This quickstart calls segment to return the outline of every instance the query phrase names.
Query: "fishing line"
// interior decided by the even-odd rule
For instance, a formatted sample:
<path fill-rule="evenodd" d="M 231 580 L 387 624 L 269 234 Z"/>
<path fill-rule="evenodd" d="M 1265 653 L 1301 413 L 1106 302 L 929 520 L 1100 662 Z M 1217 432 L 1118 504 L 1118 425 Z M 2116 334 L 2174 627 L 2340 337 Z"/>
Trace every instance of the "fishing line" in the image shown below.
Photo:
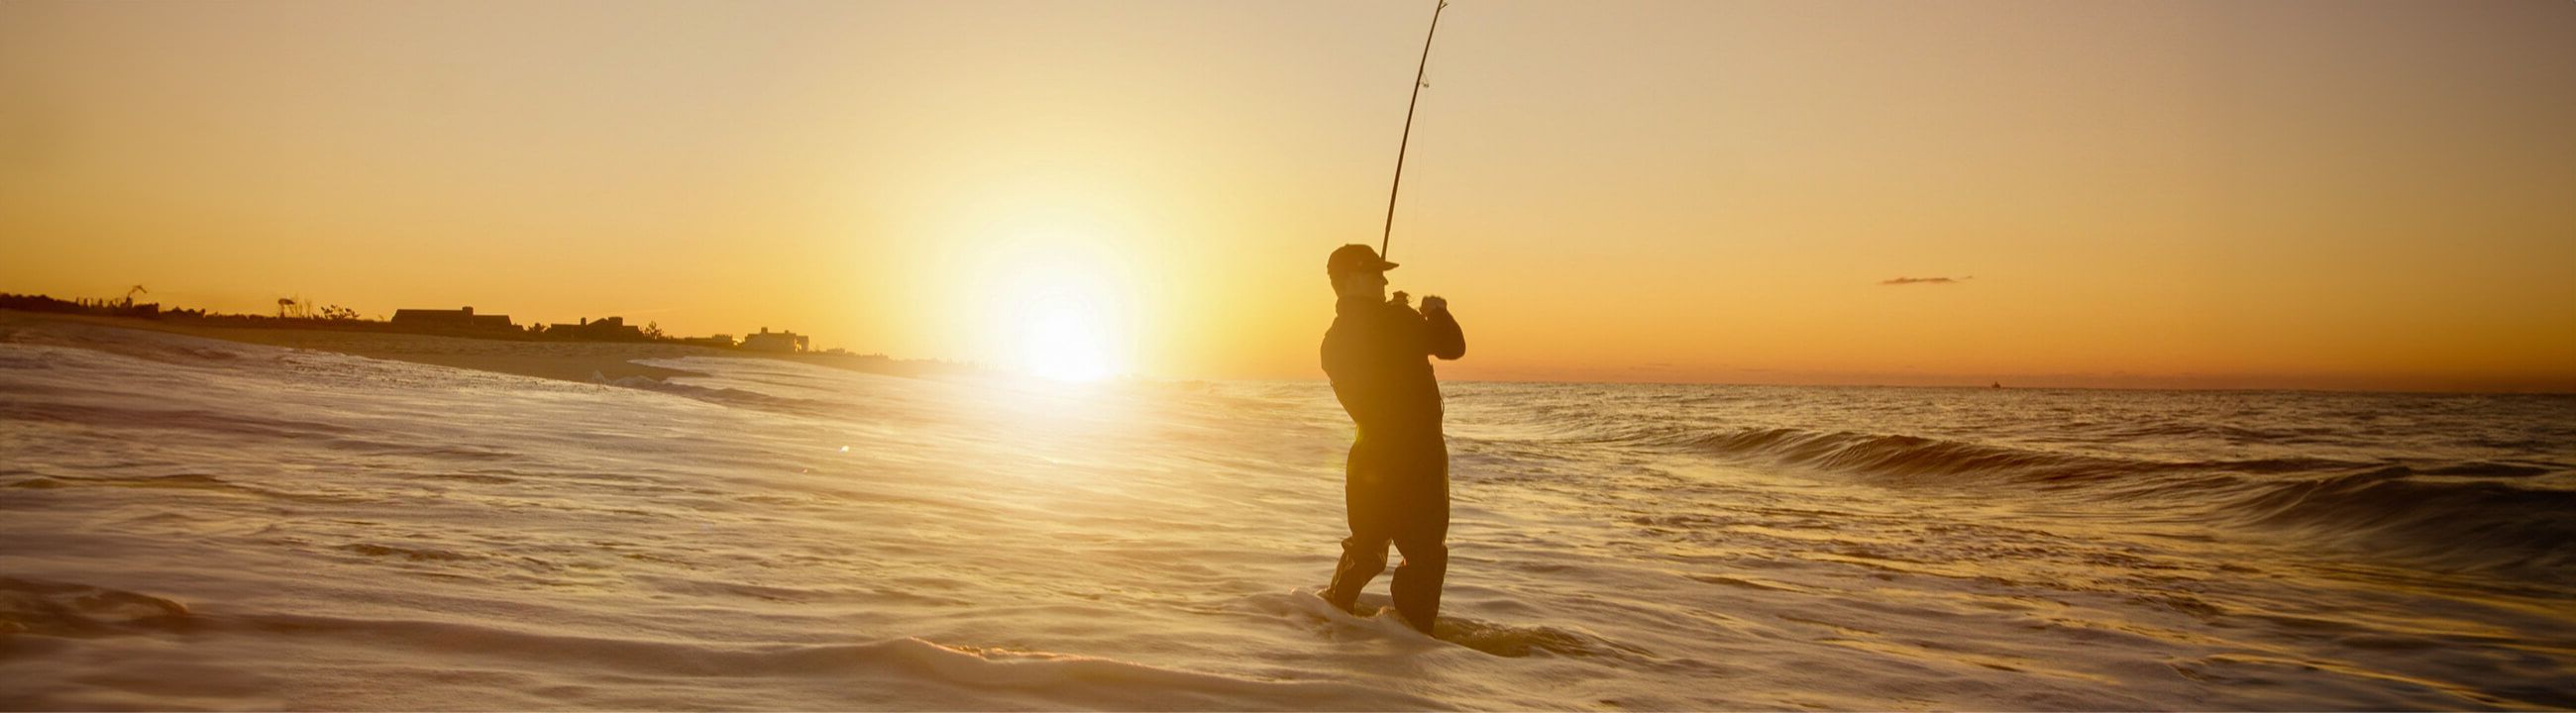
<path fill-rule="evenodd" d="M 1397 194 L 1400 190 L 1402 171 L 1406 150 L 1409 146 L 1410 129 L 1418 103 L 1420 90 L 1426 86 L 1424 79 L 1428 55 L 1435 37 L 1440 13 L 1448 4 L 1447 0 L 1440 0 L 1436 6 L 1426 38 L 1413 87 L 1395 169 L 1379 253 L 1381 261 L 1385 258 L 1391 237 L 1392 220 L 1395 212 Z"/>

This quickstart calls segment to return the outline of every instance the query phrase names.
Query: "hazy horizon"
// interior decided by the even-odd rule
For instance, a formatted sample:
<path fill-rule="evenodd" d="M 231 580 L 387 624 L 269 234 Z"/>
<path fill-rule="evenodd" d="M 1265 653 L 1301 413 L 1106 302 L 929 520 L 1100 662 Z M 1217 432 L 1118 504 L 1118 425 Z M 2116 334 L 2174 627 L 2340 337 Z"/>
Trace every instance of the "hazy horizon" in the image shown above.
<path fill-rule="evenodd" d="M 1015 366 L 1076 354 L 1109 371 L 1161 378 L 1318 378 L 1314 344 L 1333 315 L 1322 257 L 1341 243 L 1375 244 L 1428 3 L 834 3 L 227 3 L 0 4 L 0 157 L 0 290 L 98 299 L 141 283 L 168 304 L 258 314 L 286 295 L 385 316 L 398 308 L 471 306 L 529 323 L 615 315 L 687 336 L 788 328 L 855 351 Z M 1395 223 L 1393 289 L 1449 297 L 1469 335 L 1469 358 L 1439 366 L 1445 380 L 2505 391 L 2576 391 L 2576 210 L 2576 4 L 2344 2 L 1546 3 L 1458 0 L 1442 15 Z"/>

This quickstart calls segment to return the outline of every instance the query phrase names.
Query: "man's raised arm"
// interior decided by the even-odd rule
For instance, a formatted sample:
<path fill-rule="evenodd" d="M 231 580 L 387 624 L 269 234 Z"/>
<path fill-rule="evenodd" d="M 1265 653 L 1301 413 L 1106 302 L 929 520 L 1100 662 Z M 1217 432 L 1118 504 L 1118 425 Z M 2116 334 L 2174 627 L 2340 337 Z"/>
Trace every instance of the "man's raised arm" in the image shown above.
<path fill-rule="evenodd" d="M 1437 296 L 1425 296 L 1423 300 L 1423 312 L 1427 321 L 1429 354 L 1443 360 L 1455 360 L 1464 356 L 1466 345 L 1461 327 L 1447 309 L 1445 299 Z"/>

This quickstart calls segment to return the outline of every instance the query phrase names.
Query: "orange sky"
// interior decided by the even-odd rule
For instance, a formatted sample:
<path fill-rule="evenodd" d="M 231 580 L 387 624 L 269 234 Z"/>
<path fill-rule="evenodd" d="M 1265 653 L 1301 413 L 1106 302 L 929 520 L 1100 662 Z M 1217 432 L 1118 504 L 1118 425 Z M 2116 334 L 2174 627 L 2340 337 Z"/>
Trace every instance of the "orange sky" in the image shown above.
<path fill-rule="evenodd" d="M 1007 363 L 1022 357 L 1031 304 L 1073 310 L 1106 338 L 1118 369 L 1158 377 L 1310 378 L 1332 304 L 1320 264 L 1334 245 L 1375 241 L 1428 3 L 1194 2 L 863 3 L 421 2 L 48 3 L 0 5 L 0 291 L 110 297 L 139 282 L 169 303 L 256 312 L 289 294 L 381 315 L 400 307 L 474 306 L 530 322 L 615 314 L 691 335 L 788 327 L 853 350 Z M 1396 224 L 1394 288 L 1449 296 L 1470 334 L 1470 358 L 1440 367 L 1445 378 L 2576 390 L 2576 2 L 1456 2 L 1442 19 Z M 1949 284 L 1880 285 L 1898 277 L 1974 277 Z"/>

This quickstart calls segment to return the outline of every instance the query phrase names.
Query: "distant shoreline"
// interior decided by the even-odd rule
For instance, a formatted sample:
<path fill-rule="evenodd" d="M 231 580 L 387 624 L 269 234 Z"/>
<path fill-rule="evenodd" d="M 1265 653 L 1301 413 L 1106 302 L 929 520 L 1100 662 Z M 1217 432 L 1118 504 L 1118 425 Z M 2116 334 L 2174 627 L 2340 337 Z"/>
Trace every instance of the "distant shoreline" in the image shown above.
<path fill-rule="evenodd" d="M 964 371 L 968 368 L 942 362 L 898 360 L 883 356 L 816 353 L 774 353 L 661 342 L 610 342 L 480 338 L 397 332 L 239 326 L 164 321 L 148 318 L 36 312 L 0 308 L 0 331 L 51 323 L 75 323 L 164 332 L 237 342 L 342 353 L 371 358 L 411 362 L 587 383 L 637 376 L 659 379 L 699 375 L 690 371 L 636 364 L 633 360 L 690 357 L 723 357 L 773 359 L 859 372 L 911 378 Z"/>
<path fill-rule="evenodd" d="M 240 342 L 339 352 L 362 356 L 590 383 L 594 373 L 608 381 L 635 375 L 658 379 L 696 375 L 687 371 L 632 364 L 630 360 L 697 356 L 774 359 L 867 373 L 917 378 L 935 375 L 980 373 L 974 365 L 930 360 L 900 360 L 878 355 L 767 352 L 683 344 L 669 341 L 593 341 L 507 337 L 488 338 L 391 331 L 381 328 L 342 329 L 329 326 L 240 326 L 236 323 L 20 310 L 0 307 L 0 330 L 35 319 L 74 322 L 159 331 Z M 1623 379 L 1444 378 L 1443 383 L 1611 383 L 1644 385 L 1919 389 L 1964 389 L 2004 393 L 2017 391 L 2196 392 L 2312 392 L 2321 393 L 2576 396 L 2576 384 L 2519 386 L 2478 383 L 2400 387 L 2368 387 L 2336 383 L 2261 385 L 2189 385 L 2173 383 L 2077 384 L 2030 374 L 2000 390 L 1984 384 L 1895 383 L 1867 381 L 1796 383 L 1706 380 L 1690 381 Z M 1250 379 L 1250 381 L 1320 381 L 1316 378 Z M 1179 379 L 1176 384 L 1203 380 Z"/>

